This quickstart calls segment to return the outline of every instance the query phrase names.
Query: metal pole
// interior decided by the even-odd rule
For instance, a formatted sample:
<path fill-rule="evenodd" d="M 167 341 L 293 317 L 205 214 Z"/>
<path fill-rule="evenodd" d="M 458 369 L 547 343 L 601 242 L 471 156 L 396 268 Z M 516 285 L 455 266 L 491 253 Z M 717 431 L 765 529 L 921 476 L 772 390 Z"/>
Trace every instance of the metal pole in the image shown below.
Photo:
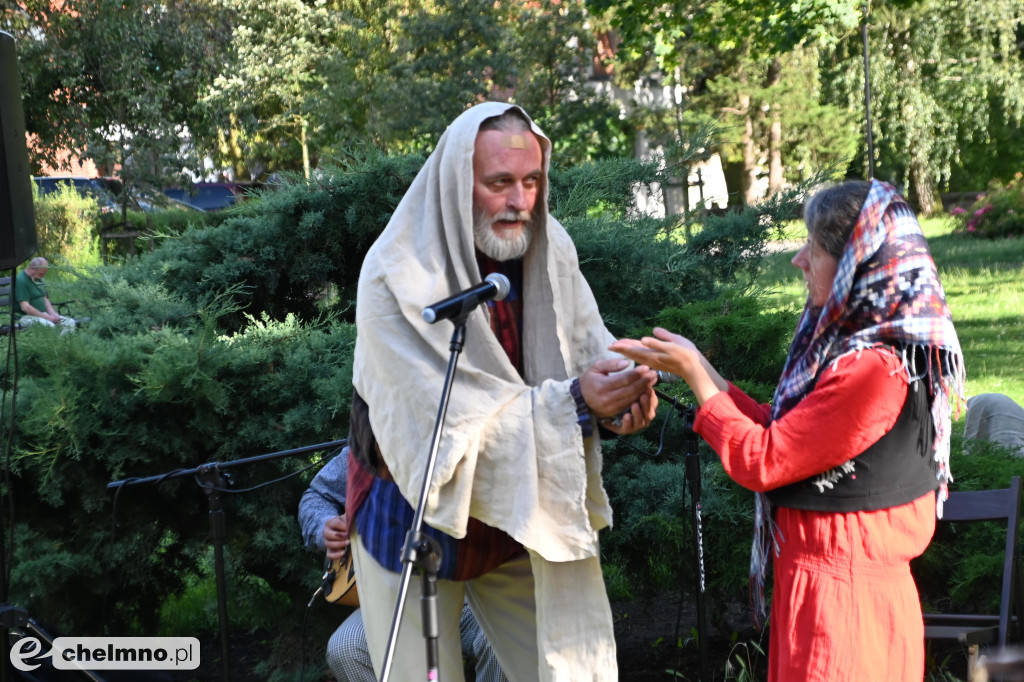
<path fill-rule="evenodd" d="M 866 0 L 862 5 L 862 21 L 861 28 L 863 48 L 864 80 L 864 93 L 867 153 L 868 161 L 867 167 L 869 180 L 874 178 L 874 161 L 871 114 L 870 70 L 869 59 L 868 27 L 869 11 L 869 4 Z"/>
<path fill-rule="evenodd" d="M 217 465 L 202 466 L 198 475 L 208 499 L 210 529 L 214 552 L 220 646 L 222 661 L 222 679 L 226 682 L 231 682 L 230 664 L 229 625 L 227 607 L 227 589 L 224 556 L 224 543 L 226 536 L 226 521 L 220 491 L 228 485 L 227 478 Z"/>
<path fill-rule="evenodd" d="M 395 607 L 383 664 L 378 682 L 388 682 L 394 662 L 402 618 L 413 568 L 418 566 L 423 576 L 421 591 L 422 625 L 427 661 L 426 679 L 435 682 L 439 680 L 438 640 L 439 634 L 437 603 L 437 573 L 440 567 L 441 559 L 439 543 L 422 532 L 424 523 L 425 508 L 436 463 L 444 424 L 454 382 L 458 360 L 464 346 L 466 337 L 466 320 L 471 310 L 463 310 L 462 314 L 452 320 L 454 327 L 450 342 L 450 354 L 432 436 L 418 503 L 415 510 L 411 528 L 407 533 L 402 559 L 403 565 Z"/>
<path fill-rule="evenodd" d="M 706 588 L 703 545 L 701 486 L 701 474 L 696 435 L 692 428 L 695 409 L 691 406 L 686 416 L 686 431 L 687 453 L 685 457 L 685 470 L 690 489 L 691 520 L 693 528 L 694 554 L 694 568 L 697 582 L 695 595 L 701 682 L 711 682 L 708 649 L 708 631 L 705 595 Z"/>

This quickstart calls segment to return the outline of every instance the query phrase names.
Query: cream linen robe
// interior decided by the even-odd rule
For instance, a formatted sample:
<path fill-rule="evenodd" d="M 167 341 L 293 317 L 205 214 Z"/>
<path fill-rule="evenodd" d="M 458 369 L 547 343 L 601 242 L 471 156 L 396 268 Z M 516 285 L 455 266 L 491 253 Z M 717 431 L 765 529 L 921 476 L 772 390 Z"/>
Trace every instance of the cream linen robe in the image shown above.
<path fill-rule="evenodd" d="M 425 523 L 455 537 L 464 537 L 470 515 L 509 534 L 529 550 L 536 584 L 540 680 L 616 680 L 617 670 L 611 612 L 599 564 L 598 530 L 611 524 L 611 509 L 601 481 L 600 439 L 583 439 L 570 390 L 570 382 L 598 359 L 611 356 L 606 347 L 614 340 L 602 322 L 592 292 L 579 271 L 576 251 L 564 228 L 546 212 L 550 141 L 533 125 L 543 150 L 545 181 L 537 200 L 541 219 L 524 262 L 524 380 L 517 373 L 490 328 L 485 305 L 470 314 L 425 511 Z M 354 386 L 369 405 L 371 426 L 402 495 L 417 506 L 450 351 L 452 322 L 425 323 L 420 316 L 425 306 L 481 282 L 472 233 L 473 155 L 476 135 L 483 120 L 503 113 L 512 105 L 488 102 L 467 110 L 449 126 L 363 263 L 358 286 Z"/>

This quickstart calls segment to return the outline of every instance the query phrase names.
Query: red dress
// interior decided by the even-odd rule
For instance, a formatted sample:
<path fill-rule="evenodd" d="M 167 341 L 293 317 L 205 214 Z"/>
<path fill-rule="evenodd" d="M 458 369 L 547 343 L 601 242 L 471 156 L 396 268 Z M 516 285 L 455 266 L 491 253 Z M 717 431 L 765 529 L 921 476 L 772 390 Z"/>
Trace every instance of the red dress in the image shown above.
<path fill-rule="evenodd" d="M 774 585 L 770 625 L 769 682 L 816 681 L 849 682 L 922 680 L 924 672 L 924 639 L 920 601 L 908 562 L 926 549 L 935 529 L 935 497 L 931 492 L 905 505 L 868 512 L 834 513 L 776 507 L 775 514 L 780 550 L 774 560 Z M 799 481 L 842 464 L 864 451 L 894 426 L 907 396 L 908 380 L 900 359 L 886 350 L 871 349 L 843 357 L 823 372 L 813 391 L 783 417 L 769 424 L 770 407 L 756 402 L 734 386 L 708 400 L 697 413 L 694 428 L 719 454 L 726 472 L 740 485 L 760 493 Z"/>

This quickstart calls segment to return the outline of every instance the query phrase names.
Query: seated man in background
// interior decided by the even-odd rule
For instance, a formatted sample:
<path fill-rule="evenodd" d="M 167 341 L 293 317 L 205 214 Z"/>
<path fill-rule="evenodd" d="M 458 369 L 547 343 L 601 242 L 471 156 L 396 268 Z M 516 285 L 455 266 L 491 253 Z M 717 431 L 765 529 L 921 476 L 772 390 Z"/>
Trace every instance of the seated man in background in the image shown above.
<path fill-rule="evenodd" d="M 997 443 L 1005 447 L 1015 449 L 1018 455 L 1024 456 L 1024 408 L 1007 395 L 996 393 L 987 393 L 974 396 L 967 400 L 967 411 L 965 421 L 964 440 L 983 440 Z"/>
<path fill-rule="evenodd" d="M 15 300 L 16 304 L 15 311 L 21 325 L 36 323 L 52 326 L 61 325 L 63 334 L 75 330 L 76 322 L 73 318 L 63 316 L 56 312 L 48 296 L 43 280 L 49 269 L 48 261 L 42 257 L 35 257 L 29 261 L 28 266 L 16 276 L 14 284 Z"/>
<path fill-rule="evenodd" d="M 346 447 L 319 471 L 300 500 L 298 516 L 304 543 L 308 548 L 325 551 L 328 559 L 342 558 L 349 545 L 347 522 L 344 514 L 347 476 L 348 447 Z M 326 655 L 328 666 L 338 682 L 375 682 L 376 678 L 369 653 L 360 609 L 356 609 L 333 633 L 328 643 Z M 460 620 L 463 656 L 476 661 L 475 678 L 477 682 L 507 682 L 492 649 L 469 606 L 465 603 Z"/>

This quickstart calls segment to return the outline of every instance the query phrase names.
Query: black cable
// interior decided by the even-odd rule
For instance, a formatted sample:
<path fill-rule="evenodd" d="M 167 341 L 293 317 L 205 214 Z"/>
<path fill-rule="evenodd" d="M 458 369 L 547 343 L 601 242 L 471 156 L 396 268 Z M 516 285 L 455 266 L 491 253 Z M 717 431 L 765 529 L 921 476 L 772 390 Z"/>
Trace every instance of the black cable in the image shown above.
<path fill-rule="evenodd" d="M 300 673 L 298 678 L 298 682 L 303 682 L 305 675 L 307 659 L 308 620 L 313 607 L 317 600 L 317 596 L 324 594 L 329 574 L 325 574 L 322 585 L 315 591 L 308 603 L 304 611 L 302 625 L 300 633 Z M 338 455 L 337 454 L 321 459 L 318 463 L 322 463 Z"/>
<path fill-rule="evenodd" d="M 116 534 L 118 526 L 117 519 L 117 511 L 120 494 L 125 487 L 133 481 L 141 479 L 135 478 L 125 479 L 125 485 L 117 486 L 112 504 L 111 517 L 111 524 L 110 543 L 112 547 L 116 539 Z M 178 469 L 169 472 L 156 481 L 158 483 L 171 477 L 178 473 L 185 471 L 185 469 Z"/>
<path fill-rule="evenodd" d="M 322 458 L 300 469 L 273 480 L 267 481 L 245 489 L 225 488 L 204 484 L 195 476 L 196 483 L 201 489 L 230 493 L 241 493 L 254 491 L 291 478 L 317 466 L 322 465 L 325 461 L 338 454 L 341 450 L 337 450 L 330 455 Z M 123 489 L 133 483 L 142 479 L 142 477 L 133 477 L 124 480 L 117 486 L 112 505 L 112 520 L 111 541 L 115 540 L 115 532 L 117 528 L 117 508 L 120 494 Z M 187 469 L 174 469 L 149 482 L 157 484 L 174 477 L 183 472 L 188 471 Z"/>
<path fill-rule="evenodd" d="M 652 453 L 634 445 L 620 436 L 616 436 L 616 440 L 623 444 L 637 453 L 649 458 L 654 459 L 659 458 L 664 448 L 665 433 L 670 419 L 673 415 L 670 412 L 665 418 L 659 434 L 659 440 L 658 449 Z"/>
<path fill-rule="evenodd" d="M 100 609 L 100 622 L 106 624 L 108 621 L 106 617 L 110 590 L 106 587 L 110 585 L 110 572 L 114 564 L 114 559 L 118 526 L 117 514 L 120 494 L 127 485 L 121 485 L 116 488 L 111 511 L 111 528 L 107 545 L 110 555 L 110 560 L 105 562 L 103 574 L 104 585 Z M 157 481 L 161 482 L 177 473 L 186 470 L 180 469 L 168 473 Z M 128 479 L 126 483 L 136 479 Z"/>
<path fill-rule="evenodd" d="M 675 415 L 681 415 L 690 410 L 692 406 L 681 407 L 681 402 L 679 398 L 671 396 L 655 388 L 655 393 L 663 400 L 671 401 L 673 411 L 666 415 L 659 433 L 658 448 L 653 454 L 648 451 L 634 445 L 623 437 L 616 435 L 614 439 L 621 443 L 639 454 L 654 460 L 662 455 L 665 443 L 665 433 L 671 417 Z"/>

